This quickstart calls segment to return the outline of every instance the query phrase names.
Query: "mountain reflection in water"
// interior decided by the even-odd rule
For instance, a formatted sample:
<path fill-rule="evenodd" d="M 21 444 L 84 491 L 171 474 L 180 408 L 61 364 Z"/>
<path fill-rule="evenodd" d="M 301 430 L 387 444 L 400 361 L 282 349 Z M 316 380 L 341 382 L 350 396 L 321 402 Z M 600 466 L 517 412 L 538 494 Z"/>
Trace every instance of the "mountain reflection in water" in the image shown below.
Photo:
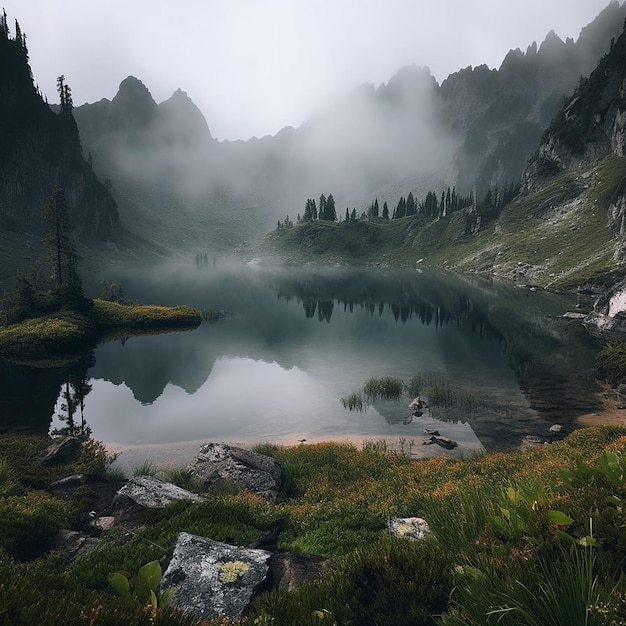
<path fill-rule="evenodd" d="M 389 269 L 320 268 L 268 268 L 232 266 L 218 262 L 216 266 L 181 265 L 107 274 L 106 278 L 123 285 L 126 296 L 140 301 L 190 305 L 229 311 L 230 315 L 213 324 L 206 323 L 192 332 L 132 338 L 99 346 L 87 375 L 92 389 L 84 398 L 84 413 L 96 439 L 123 444 L 139 442 L 159 444 L 196 439 L 250 439 L 273 441 L 294 435 L 333 438 L 355 433 L 369 439 L 379 436 L 422 439 L 425 428 L 434 428 L 468 448 L 507 449 L 517 446 L 526 434 L 549 438 L 549 426 L 557 420 L 570 431 L 578 414 L 594 409 L 592 366 L 596 344 L 580 325 L 559 318 L 576 303 L 557 295 L 514 288 L 487 280 L 439 273 Z M 345 411 L 338 399 L 362 387 L 369 377 L 396 376 L 408 381 L 416 373 L 435 376 L 471 403 L 436 407 L 407 423 L 409 397 L 396 401 L 377 401 L 363 413 Z M 0 378 L 11 380 L 16 392 L 11 405 L 5 404 L 0 415 L 4 430 L 16 427 L 13 415 L 28 402 L 17 381 L 38 376 L 27 368 L 5 364 L 0 369 Z M 39 429 L 48 430 L 58 394 L 67 378 L 63 372 L 40 374 L 49 381 L 37 406 Z M 56 394 L 50 392 L 57 377 Z"/>

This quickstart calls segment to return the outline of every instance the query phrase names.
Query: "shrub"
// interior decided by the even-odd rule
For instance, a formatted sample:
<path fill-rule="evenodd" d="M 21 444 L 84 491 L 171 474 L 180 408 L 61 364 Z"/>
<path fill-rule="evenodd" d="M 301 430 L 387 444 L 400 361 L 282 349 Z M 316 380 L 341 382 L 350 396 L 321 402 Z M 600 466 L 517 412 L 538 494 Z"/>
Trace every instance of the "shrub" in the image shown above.
<path fill-rule="evenodd" d="M 51 541 L 54 536 L 69 518 L 69 509 L 68 505 L 42 491 L 31 491 L 21 496 L 11 496 L 4 499 L 0 508 L 0 547 L 6 550 L 8 554 L 20 560 L 24 560 L 34 558 L 40 555 L 48 548 Z"/>
<path fill-rule="evenodd" d="M 294 592 L 276 591 L 261 597 L 255 602 L 250 619 L 267 614 L 272 616 L 276 625 L 324 623 L 324 616 L 332 619 L 331 623 L 367 625 L 384 624 L 419 626 L 436 624 L 435 616 L 445 610 L 452 587 L 452 562 L 449 555 L 437 545 L 387 537 L 362 550 L 358 550 L 341 561 L 335 574 L 327 580 L 305 585 Z"/>

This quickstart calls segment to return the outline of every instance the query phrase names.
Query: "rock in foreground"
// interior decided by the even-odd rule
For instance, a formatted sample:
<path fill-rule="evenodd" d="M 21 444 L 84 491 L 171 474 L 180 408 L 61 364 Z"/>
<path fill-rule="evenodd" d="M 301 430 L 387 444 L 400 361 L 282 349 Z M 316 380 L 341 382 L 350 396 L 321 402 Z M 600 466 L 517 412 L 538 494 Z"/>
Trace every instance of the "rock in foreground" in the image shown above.
<path fill-rule="evenodd" d="M 172 604 L 200 619 L 210 619 L 217 616 L 225 616 L 235 619 L 241 616 L 251 600 L 256 590 L 265 579 L 269 568 L 267 562 L 272 554 L 264 550 L 238 547 L 184 532 L 179 535 L 171 561 L 162 579 L 161 589 L 174 588 Z"/>
<path fill-rule="evenodd" d="M 165 482 L 150 476 L 137 476 L 128 480 L 127 484 L 119 490 L 118 497 L 126 497 L 132 500 L 144 508 L 155 509 L 163 508 L 176 500 L 189 500 L 200 502 L 204 500 L 201 496 L 181 488 L 173 484 Z"/>
<path fill-rule="evenodd" d="M 206 488 L 224 485 L 234 485 L 258 495 L 270 501 L 275 501 L 281 484 L 281 469 L 274 459 L 268 456 L 220 443 L 208 443 L 202 445 L 190 470 L 194 479 L 201 481 Z"/>

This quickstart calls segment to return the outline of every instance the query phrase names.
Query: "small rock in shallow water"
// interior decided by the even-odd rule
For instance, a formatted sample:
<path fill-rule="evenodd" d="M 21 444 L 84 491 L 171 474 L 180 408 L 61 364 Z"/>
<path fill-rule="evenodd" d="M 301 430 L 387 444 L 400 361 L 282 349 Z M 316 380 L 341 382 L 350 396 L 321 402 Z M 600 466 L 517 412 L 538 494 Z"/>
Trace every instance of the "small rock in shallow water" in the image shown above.
<path fill-rule="evenodd" d="M 527 435 L 523 438 L 527 441 L 531 443 L 539 443 L 539 444 L 543 442 L 543 439 L 540 437 L 531 435 Z"/>

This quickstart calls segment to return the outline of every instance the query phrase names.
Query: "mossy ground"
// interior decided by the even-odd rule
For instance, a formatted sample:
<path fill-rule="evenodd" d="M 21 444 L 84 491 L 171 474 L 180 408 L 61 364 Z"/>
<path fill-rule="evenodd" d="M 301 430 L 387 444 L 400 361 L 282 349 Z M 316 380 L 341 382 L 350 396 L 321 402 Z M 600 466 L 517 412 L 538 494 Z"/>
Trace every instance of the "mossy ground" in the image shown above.
<path fill-rule="evenodd" d="M 48 363 L 64 359 L 70 361 L 100 340 L 113 337 L 188 329 L 198 326 L 202 320 L 201 311 L 189 306 L 168 307 L 155 305 L 124 304 L 96 299 L 88 302 L 82 311 L 63 309 L 54 311 L 4 327 L 0 326 L 0 352 L 5 358 L 25 362 L 43 361 Z"/>
<path fill-rule="evenodd" d="M 554 444 L 512 454 L 484 454 L 468 458 L 413 460 L 374 442 L 361 448 L 335 443 L 289 447 L 259 445 L 257 449 L 276 458 L 284 471 L 284 484 L 277 504 L 231 489 L 208 493 L 205 503 L 178 502 L 164 510 L 145 514 L 131 534 L 121 525 L 101 535 L 96 548 L 65 568 L 58 555 L 45 553 L 46 543 L 59 527 L 82 528 L 83 514 L 98 504 L 87 495 L 91 482 L 77 496 L 59 501 L 46 490 L 49 482 L 63 474 L 84 471 L 94 478 L 107 472 L 102 449 L 93 443 L 71 467 L 42 468 L 36 461 L 46 439 L 0 436 L 0 535 L 3 541 L 0 550 L 0 624 L 26 624 L 35 615 L 39 624 L 200 624 L 167 608 L 155 614 L 115 595 L 106 578 L 114 570 L 134 572 L 145 563 L 171 554 L 178 533 L 182 531 L 247 545 L 280 521 L 279 549 L 327 556 L 336 563 L 334 574 L 326 580 L 308 583 L 295 592 L 275 591 L 259 596 L 241 624 L 491 624 L 534 624 L 514 609 L 490 618 L 488 612 L 511 604 L 521 581 L 538 599 L 556 575 L 565 598 L 569 582 L 545 563 L 561 564 L 564 571 L 576 571 L 574 560 L 590 556 L 590 549 L 566 540 L 567 535 L 593 544 L 593 573 L 598 603 L 588 606 L 589 624 L 619 624 L 626 616 L 621 576 L 626 554 L 626 520 L 621 504 L 626 496 L 626 429 L 606 426 L 578 431 Z M 437 538 L 419 543 L 391 537 L 386 530 L 390 516 L 417 516 L 428 519 Z M 476 581 L 493 579 L 493 594 L 487 585 L 479 607 L 471 603 Z M 23 540 L 31 531 L 38 537 L 37 550 Z M 217 618 L 212 625 L 239 623 Z"/>

